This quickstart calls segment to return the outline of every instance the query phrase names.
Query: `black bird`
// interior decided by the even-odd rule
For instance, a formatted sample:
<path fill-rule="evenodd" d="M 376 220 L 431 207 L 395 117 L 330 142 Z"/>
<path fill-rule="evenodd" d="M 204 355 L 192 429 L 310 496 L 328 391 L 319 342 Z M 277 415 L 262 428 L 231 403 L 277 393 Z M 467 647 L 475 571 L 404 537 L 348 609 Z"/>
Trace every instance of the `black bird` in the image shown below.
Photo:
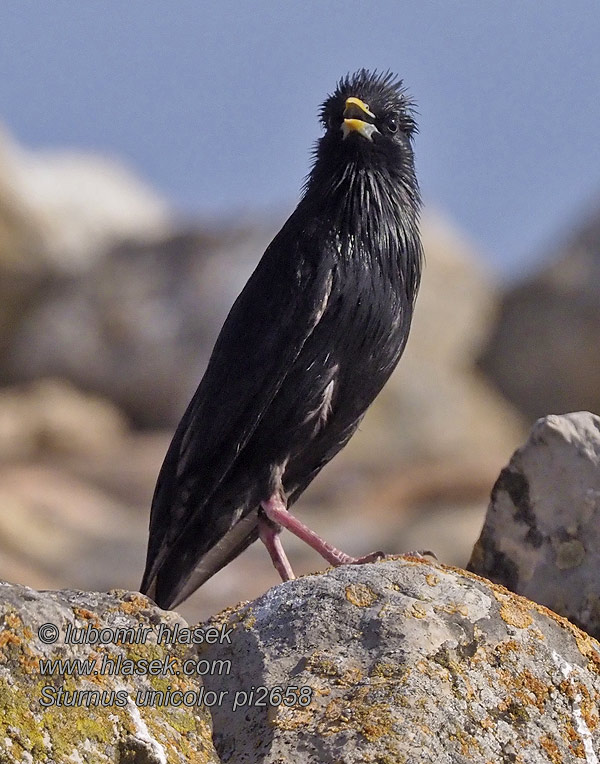
<path fill-rule="evenodd" d="M 315 148 L 313 165 L 298 205 L 266 251 L 224 322 L 204 376 L 176 431 L 164 461 L 153 497 L 146 567 L 141 588 L 163 608 L 175 607 L 258 538 L 262 538 L 283 581 L 294 577 L 278 536 L 283 526 L 302 538 L 334 565 L 372 560 L 382 553 L 354 559 L 326 543 L 287 511 L 321 470 L 345 446 L 397 364 L 407 341 L 421 273 L 422 253 L 418 224 L 420 201 L 411 140 L 416 131 L 413 106 L 401 84 L 390 72 L 384 74 L 363 70 L 343 78 L 321 107 L 320 118 L 325 131 Z"/>

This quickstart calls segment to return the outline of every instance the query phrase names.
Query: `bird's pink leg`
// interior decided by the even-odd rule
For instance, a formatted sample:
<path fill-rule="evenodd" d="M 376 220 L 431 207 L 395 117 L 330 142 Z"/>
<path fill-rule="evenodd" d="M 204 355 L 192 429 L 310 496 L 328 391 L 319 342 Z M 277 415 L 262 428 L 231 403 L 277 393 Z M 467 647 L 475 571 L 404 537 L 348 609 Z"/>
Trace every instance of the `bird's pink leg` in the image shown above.
<path fill-rule="evenodd" d="M 274 527 L 273 523 L 266 516 L 259 516 L 259 537 L 266 547 L 271 557 L 273 564 L 283 581 L 296 579 L 293 570 L 283 548 L 280 537 L 280 528 Z"/>
<path fill-rule="evenodd" d="M 267 501 L 261 502 L 262 509 L 269 520 L 287 529 L 310 546 L 330 563 L 335 566 L 352 563 L 356 564 L 373 562 L 384 557 L 383 552 L 377 552 L 358 558 L 349 556 L 324 540 L 294 516 L 288 512 L 282 499 L 277 496 L 273 496 Z M 272 553 L 269 549 L 276 568 L 280 572 Z"/>

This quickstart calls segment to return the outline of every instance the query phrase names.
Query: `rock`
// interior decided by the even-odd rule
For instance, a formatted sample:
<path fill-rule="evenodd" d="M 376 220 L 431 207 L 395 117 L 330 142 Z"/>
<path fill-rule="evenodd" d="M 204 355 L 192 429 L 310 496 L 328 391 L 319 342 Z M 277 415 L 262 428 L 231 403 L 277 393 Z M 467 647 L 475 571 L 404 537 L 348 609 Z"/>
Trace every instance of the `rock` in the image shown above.
<path fill-rule="evenodd" d="M 198 676 L 159 676 L 158 665 L 180 668 L 188 653 L 186 644 L 159 644 L 159 628 L 186 628 L 187 624 L 177 615 L 161 611 L 140 594 L 116 591 L 105 594 L 77 591 L 37 592 L 26 587 L 0 583 L 0 759 L 6 764 L 29 762 L 67 762 L 161 764 L 217 764 L 218 760 L 211 741 L 211 724 L 207 709 L 202 704 L 186 705 L 174 702 L 161 706 L 161 694 L 171 690 L 189 694 L 188 700 L 199 697 L 202 689 Z M 52 667 L 46 662 L 59 659 L 82 661 L 78 669 Z M 90 644 L 67 642 L 68 627 L 75 630 L 73 640 L 87 634 Z M 121 633 L 121 641 L 113 640 L 115 629 L 130 629 Z"/>
<path fill-rule="evenodd" d="M 27 201 L 19 193 L 15 183 L 15 176 L 12 158 L 12 144 L 0 127 L 0 357 L 3 352 L 8 339 L 18 324 L 26 308 L 41 292 L 48 273 L 48 268 L 44 260 L 44 247 L 41 223 L 31 209 Z"/>
<path fill-rule="evenodd" d="M 229 609 L 193 630 L 176 614 L 158 610 L 149 599 L 133 592 L 37 591 L 0 582 L 0 759 L 4 762 L 102 762 L 154 764 L 235 762 L 239 764 L 397 762 L 454 764 L 458 762 L 525 761 L 532 764 L 581 759 L 594 763 L 600 740 L 600 644 L 558 615 L 481 578 L 411 556 L 362 566 L 345 566 L 276 586 L 254 602 Z M 46 664 L 55 659 L 83 661 L 77 667 Z"/>
<path fill-rule="evenodd" d="M 75 587 L 83 589 L 105 589 L 117 586 L 138 587 L 142 571 L 147 537 L 148 509 L 129 506 L 108 493 L 70 475 L 66 471 L 48 466 L 11 464 L 0 468 L 0 540 L 2 576 L 36 587 L 52 588 Z"/>
<path fill-rule="evenodd" d="M 165 235 L 172 227 L 170 213 L 164 201 L 115 161 L 82 153 L 49 151 L 28 151 L 19 146 L 0 126 L 0 363 L 2 382 L 9 381 L 10 373 L 4 363 L 14 337 L 26 319 L 51 297 L 58 283 L 74 279 L 102 257 L 117 242 L 130 238 L 146 242 Z M 25 354 L 34 352 L 34 348 L 22 348 Z M 17 375 L 11 381 L 20 381 L 25 377 Z M 43 370 L 37 376 L 49 376 Z M 75 335 L 84 340 L 73 326 Z M 38 331 L 45 333 L 43 324 Z"/>
<path fill-rule="evenodd" d="M 47 451 L 63 454 L 98 454 L 112 450 L 116 442 L 124 437 L 127 430 L 127 423 L 124 417 L 112 403 L 92 395 L 87 395 L 77 390 L 69 383 L 53 379 L 46 379 L 13 388 L 0 389 L 0 459 L 6 460 L 30 458 Z"/>
<path fill-rule="evenodd" d="M 136 424 L 147 426 L 176 425 L 193 393 L 206 366 L 216 335 L 231 305 L 270 239 L 270 232 L 244 230 L 213 233 L 196 230 L 165 237 L 159 241 L 122 243 L 81 273 L 57 279 L 46 289 L 44 297 L 28 314 L 13 333 L 2 368 L 5 383 L 50 375 L 68 379 L 78 386 L 106 397 L 123 409 Z"/>
<path fill-rule="evenodd" d="M 27 236 L 34 239 L 39 256 L 59 272 L 79 271 L 116 243 L 126 239 L 151 240 L 166 233 L 172 226 L 171 214 L 165 201 L 119 162 L 99 155 L 75 151 L 43 150 L 31 151 L 20 146 L 3 131 L 0 135 L 0 187 L 10 187 L 10 197 L 0 193 L 0 209 L 15 210 Z"/>
<path fill-rule="evenodd" d="M 300 761 L 304 764 L 365 763 L 455 764 L 459 762 L 526 761 L 530 764 L 582 760 L 594 762 L 600 746 L 600 645 L 567 621 L 545 609 L 471 574 L 411 558 L 358 566 L 344 566 L 319 576 L 309 576 L 274 587 L 254 602 L 226 611 L 210 623 L 231 629 L 231 644 L 202 645 L 198 656 L 208 661 L 231 660 L 229 676 L 204 676 L 206 688 L 227 692 L 226 702 L 212 709 L 215 745 L 222 761 L 240 764 L 269 764 Z"/>
<path fill-rule="evenodd" d="M 600 207 L 546 258 L 547 262 L 537 273 L 508 288 L 501 301 L 497 318 L 481 354 L 480 365 L 487 376 L 504 395 L 532 421 L 548 412 L 581 410 L 600 411 L 600 249 Z"/>
<path fill-rule="evenodd" d="M 507 467 L 503 469 L 494 487 L 484 526 L 469 563 L 469 569 L 560 613 L 595 637 L 600 637 L 600 417 L 588 412 L 577 412 L 560 416 L 550 415 L 536 422 L 525 445 L 514 453 Z"/>

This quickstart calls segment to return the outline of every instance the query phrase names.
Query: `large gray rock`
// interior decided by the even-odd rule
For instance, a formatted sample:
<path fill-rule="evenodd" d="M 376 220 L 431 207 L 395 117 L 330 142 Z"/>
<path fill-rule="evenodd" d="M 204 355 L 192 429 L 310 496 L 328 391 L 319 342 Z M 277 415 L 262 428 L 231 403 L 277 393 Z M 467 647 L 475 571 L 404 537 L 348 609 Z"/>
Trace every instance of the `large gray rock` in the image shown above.
<path fill-rule="evenodd" d="M 187 628 L 187 624 L 177 615 L 160 610 L 140 594 L 116 591 L 105 594 L 73 591 L 37 592 L 26 587 L 0 583 L 0 760 L 5 764 L 69 764 L 217 764 L 218 760 L 211 741 L 211 719 L 202 703 L 189 706 L 172 702 L 161 705 L 159 693 L 172 688 L 199 698 L 203 688 L 197 673 L 190 676 L 158 674 L 159 663 L 181 667 L 189 649 L 185 644 L 160 644 L 159 629 L 163 624 L 162 640 L 168 635 L 166 629 Z M 49 673 L 46 662 L 54 659 L 95 661 L 96 670 L 65 668 Z M 115 642 L 111 637 L 114 629 L 121 629 L 122 642 Z M 68 642 L 67 631 L 74 628 L 74 642 Z M 84 633 L 91 641 L 87 644 L 78 644 Z"/>
<path fill-rule="evenodd" d="M 480 366 L 501 392 L 533 421 L 549 412 L 583 410 L 600 411 L 600 258 L 600 208 L 596 208 L 586 221 L 556 247 L 539 271 L 507 289 L 502 299 L 497 319 L 481 356 Z"/>
<path fill-rule="evenodd" d="M 229 676 L 205 676 L 205 686 L 225 694 L 223 704 L 212 708 L 215 746 L 224 763 L 255 764 L 298 762 L 305 764 L 372 763 L 453 764 L 526 761 L 530 764 L 583 760 L 597 763 L 600 750 L 600 645 L 560 617 L 483 579 L 411 557 L 359 566 L 344 566 L 319 576 L 309 576 L 277 586 L 255 601 L 224 612 L 214 623 L 234 628 L 229 645 L 203 646 L 199 656 L 207 661 L 232 660 Z"/>
<path fill-rule="evenodd" d="M 474 549 L 469 569 L 560 613 L 596 637 L 600 637 L 600 417 L 588 412 L 578 412 L 560 416 L 550 415 L 536 422 L 525 445 L 514 453 L 507 467 L 503 469 L 494 487 L 481 536 Z"/>

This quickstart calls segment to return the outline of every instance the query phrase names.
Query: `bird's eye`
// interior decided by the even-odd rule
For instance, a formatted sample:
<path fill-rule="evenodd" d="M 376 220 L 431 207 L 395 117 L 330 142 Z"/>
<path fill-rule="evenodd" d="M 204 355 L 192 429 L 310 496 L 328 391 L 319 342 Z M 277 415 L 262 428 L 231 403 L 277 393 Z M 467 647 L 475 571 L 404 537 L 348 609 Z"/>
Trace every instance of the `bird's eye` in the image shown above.
<path fill-rule="evenodd" d="M 385 121 L 384 125 L 386 130 L 390 134 L 396 134 L 399 128 L 397 120 L 392 117 L 388 117 Z"/>

